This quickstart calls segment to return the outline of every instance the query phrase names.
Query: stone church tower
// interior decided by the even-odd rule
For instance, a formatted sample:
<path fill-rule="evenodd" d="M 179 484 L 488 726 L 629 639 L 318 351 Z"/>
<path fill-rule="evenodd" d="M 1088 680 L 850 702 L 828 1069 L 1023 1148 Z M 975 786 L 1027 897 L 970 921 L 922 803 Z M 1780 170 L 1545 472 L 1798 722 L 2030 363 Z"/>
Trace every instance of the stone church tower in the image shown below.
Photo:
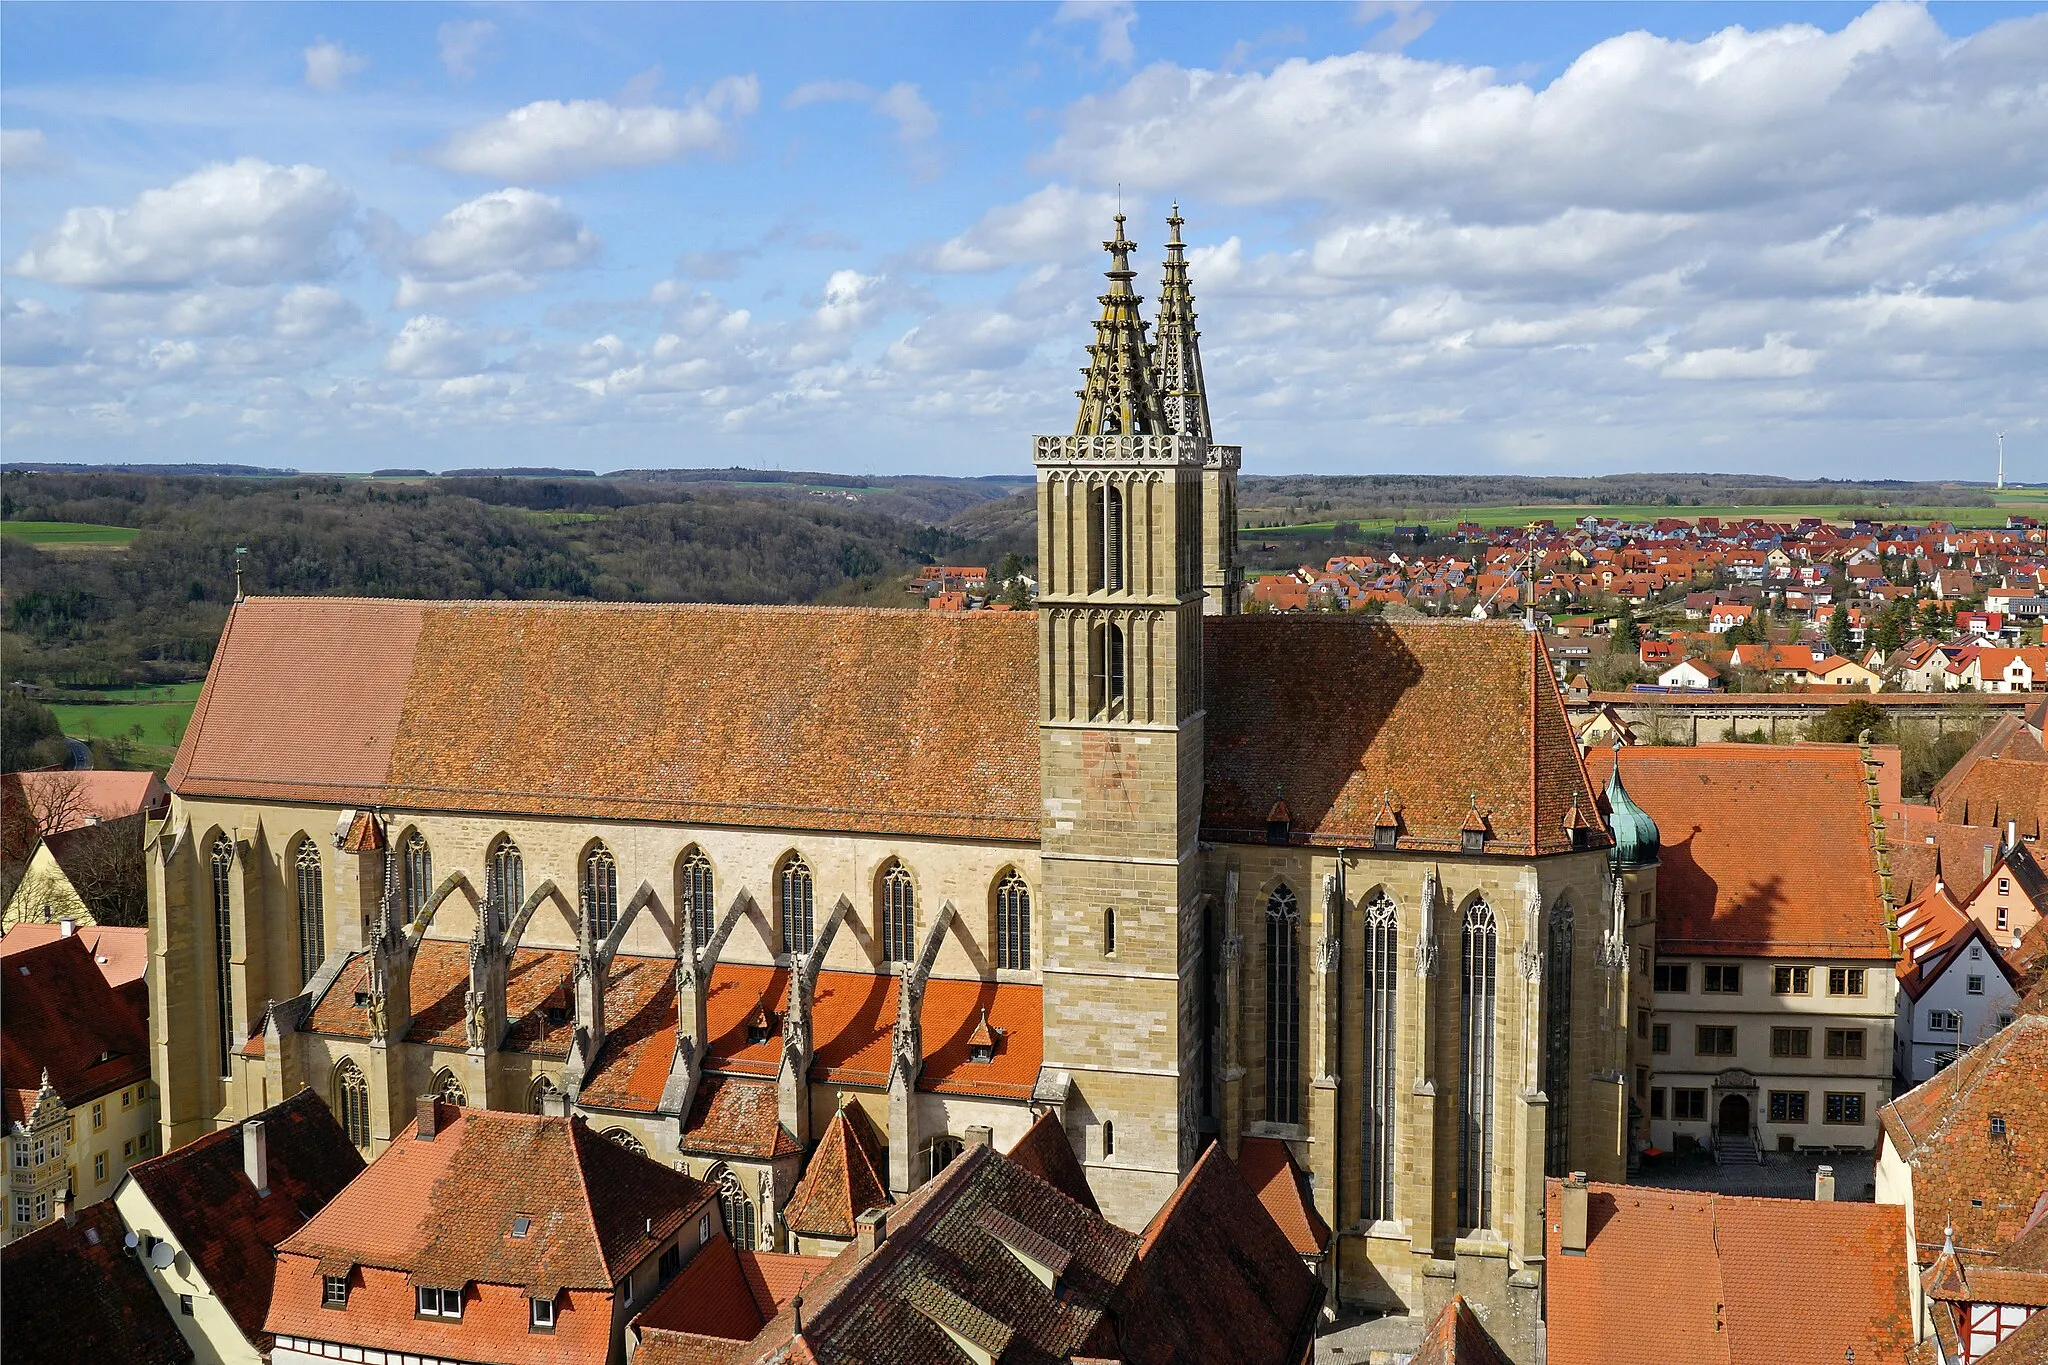
<path fill-rule="evenodd" d="M 1203 783 L 1201 701 L 1204 493 L 1209 446 L 1190 309 L 1175 335 L 1177 389 L 1162 395 L 1119 214 L 1108 276 L 1073 435 L 1036 437 L 1040 567 L 1042 878 L 1051 918 L 1047 928 L 1045 1058 L 1070 1086 L 1069 1125 L 1084 1161 L 1114 1159 L 1119 1179 L 1102 1190 L 1106 1213 L 1140 1226 L 1196 1156 L 1202 1009 L 1195 968 L 1200 952 L 1198 833 Z"/>

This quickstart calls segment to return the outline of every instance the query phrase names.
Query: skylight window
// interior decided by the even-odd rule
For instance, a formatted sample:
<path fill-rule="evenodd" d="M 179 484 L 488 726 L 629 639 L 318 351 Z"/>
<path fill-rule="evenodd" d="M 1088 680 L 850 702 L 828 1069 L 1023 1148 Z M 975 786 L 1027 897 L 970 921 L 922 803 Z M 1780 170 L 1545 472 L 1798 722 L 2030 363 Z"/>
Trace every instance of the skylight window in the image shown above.
<path fill-rule="evenodd" d="M 531 1218 L 527 1215 L 522 1214 L 515 1217 L 512 1223 L 511 1234 L 512 1239 L 523 1239 L 528 1236 L 531 1226 Z"/>

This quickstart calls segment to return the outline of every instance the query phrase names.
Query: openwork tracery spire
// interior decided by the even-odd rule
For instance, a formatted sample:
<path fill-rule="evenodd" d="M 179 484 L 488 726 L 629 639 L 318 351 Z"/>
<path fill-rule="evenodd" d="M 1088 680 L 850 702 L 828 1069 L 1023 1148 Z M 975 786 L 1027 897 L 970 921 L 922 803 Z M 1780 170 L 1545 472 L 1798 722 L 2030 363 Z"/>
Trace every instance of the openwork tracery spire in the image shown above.
<path fill-rule="evenodd" d="M 1091 359 L 1086 374 L 1074 435 L 1155 435 L 1167 432 L 1140 307 L 1143 299 L 1130 288 L 1134 273 L 1128 261 L 1135 245 L 1124 237 L 1124 214 L 1115 216 L 1116 238 L 1103 244 L 1112 256 L 1109 290 L 1099 298 L 1104 308 L 1096 324 L 1096 338 L 1088 348 Z"/>
<path fill-rule="evenodd" d="M 1212 433 L 1195 322 L 1196 318 L 1181 232 L 1184 222 L 1175 203 L 1168 221 L 1170 229 L 1153 353 L 1154 368 L 1167 432 L 1211 440 Z"/>

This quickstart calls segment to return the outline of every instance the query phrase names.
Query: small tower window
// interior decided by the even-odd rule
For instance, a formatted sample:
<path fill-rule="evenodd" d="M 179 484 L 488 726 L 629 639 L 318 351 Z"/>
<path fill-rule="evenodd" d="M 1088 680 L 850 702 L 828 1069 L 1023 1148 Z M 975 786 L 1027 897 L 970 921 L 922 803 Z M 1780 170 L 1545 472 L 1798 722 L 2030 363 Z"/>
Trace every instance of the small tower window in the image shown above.
<path fill-rule="evenodd" d="M 1124 501 L 1122 491 L 1113 485 L 1106 488 L 1103 503 L 1102 529 L 1103 533 L 1102 561 L 1104 566 L 1105 588 L 1110 591 L 1121 591 L 1124 586 Z"/>
<path fill-rule="evenodd" d="M 1116 912 L 1114 908 L 1106 908 L 1103 917 L 1103 956 L 1114 956 L 1116 951 Z"/>
<path fill-rule="evenodd" d="M 1105 628 L 1105 705 L 1113 713 L 1123 708 L 1126 691 L 1126 648 L 1124 631 L 1120 625 L 1111 622 Z"/>
<path fill-rule="evenodd" d="M 1102 1126 L 1102 1137 L 1103 1157 L 1108 1158 L 1115 1156 L 1115 1133 L 1113 1120 L 1105 1120 Z"/>

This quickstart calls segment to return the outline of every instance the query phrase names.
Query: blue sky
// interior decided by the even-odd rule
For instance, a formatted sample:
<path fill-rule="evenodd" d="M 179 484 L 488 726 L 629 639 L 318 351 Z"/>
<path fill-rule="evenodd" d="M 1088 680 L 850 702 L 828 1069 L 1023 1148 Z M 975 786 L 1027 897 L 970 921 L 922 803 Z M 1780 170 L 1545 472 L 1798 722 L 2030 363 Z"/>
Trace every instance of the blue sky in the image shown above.
<path fill-rule="evenodd" d="M 1169 201 L 1183 202 L 1219 437 L 1242 442 L 1252 472 L 1739 470 L 1840 476 L 1987 477 L 1994 428 L 2018 477 L 2048 476 L 2048 15 L 2041 5 L 1111 5 L 1 6 L 1 433 L 11 460 L 222 460 L 334 470 L 524 463 L 600 468 L 742 464 L 871 472 L 1020 470 L 1031 432 L 1064 430 L 1115 205 L 1154 264 Z"/>

